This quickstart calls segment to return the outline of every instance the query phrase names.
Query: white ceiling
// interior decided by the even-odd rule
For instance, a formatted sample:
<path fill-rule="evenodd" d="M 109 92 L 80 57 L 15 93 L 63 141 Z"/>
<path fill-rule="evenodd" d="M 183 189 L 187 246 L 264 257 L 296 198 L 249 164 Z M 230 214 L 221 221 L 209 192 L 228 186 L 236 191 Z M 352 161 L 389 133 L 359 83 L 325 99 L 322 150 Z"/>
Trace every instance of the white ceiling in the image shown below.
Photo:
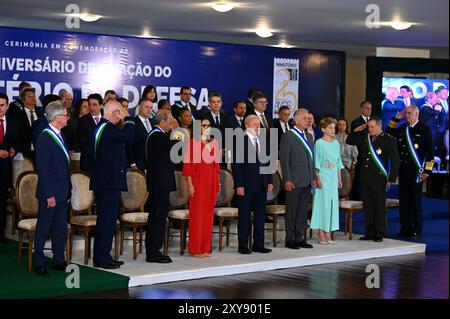
<path fill-rule="evenodd" d="M 209 1 L 190 1 L 172 0 L 158 1 L 136 0 L 97 0 L 93 1 L 79 0 L 66 1 L 56 0 L 0 0 L 0 26 L 5 26 L 118 35 L 139 36 L 146 30 L 153 36 L 164 38 L 265 45 L 276 45 L 283 41 L 294 46 L 304 48 L 341 50 L 356 56 L 375 55 L 375 46 L 393 46 L 431 49 L 432 57 L 448 58 L 449 36 L 449 0 L 443 0 L 295 0 L 267 0 L 236 2 L 238 7 L 227 13 L 217 13 L 208 6 Z M 364 12 L 369 3 L 375 3 L 379 6 L 381 21 L 391 21 L 397 14 L 404 21 L 418 23 L 409 29 L 404 31 L 397 31 L 387 26 L 371 30 L 364 25 L 368 13 Z M 106 16 L 98 21 L 91 23 L 81 22 L 81 29 L 70 30 L 65 27 L 65 8 L 70 3 L 78 4 L 81 10 Z M 276 34 L 272 38 L 263 39 L 250 32 L 263 23 Z"/>

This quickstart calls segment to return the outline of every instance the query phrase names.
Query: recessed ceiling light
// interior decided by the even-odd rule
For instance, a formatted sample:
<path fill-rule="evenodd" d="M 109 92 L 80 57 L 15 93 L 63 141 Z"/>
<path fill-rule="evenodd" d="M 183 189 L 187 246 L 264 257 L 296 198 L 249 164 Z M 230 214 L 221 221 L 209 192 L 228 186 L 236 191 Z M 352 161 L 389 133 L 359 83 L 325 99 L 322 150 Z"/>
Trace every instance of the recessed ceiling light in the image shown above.
<path fill-rule="evenodd" d="M 223 13 L 227 12 L 233 9 L 234 7 L 231 3 L 223 2 L 219 2 L 212 4 L 210 7 L 216 11 Z"/>
<path fill-rule="evenodd" d="M 98 20 L 103 17 L 101 15 L 97 15 L 86 13 L 82 13 L 84 14 L 80 14 L 79 17 L 80 19 L 86 22 L 93 22 Z"/>
<path fill-rule="evenodd" d="M 267 29 L 259 29 L 254 32 L 260 37 L 265 38 L 267 38 L 273 36 L 273 33 Z"/>
<path fill-rule="evenodd" d="M 287 44 L 288 43 L 283 42 L 282 43 L 275 45 L 272 46 L 274 47 L 281 48 L 285 48 L 287 49 L 292 48 L 296 47 L 295 46 Z"/>
<path fill-rule="evenodd" d="M 405 30 L 413 26 L 413 23 L 408 22 L 394 21 L 392 22 L 391 23 L 391 27 L 397 30 Z"/>

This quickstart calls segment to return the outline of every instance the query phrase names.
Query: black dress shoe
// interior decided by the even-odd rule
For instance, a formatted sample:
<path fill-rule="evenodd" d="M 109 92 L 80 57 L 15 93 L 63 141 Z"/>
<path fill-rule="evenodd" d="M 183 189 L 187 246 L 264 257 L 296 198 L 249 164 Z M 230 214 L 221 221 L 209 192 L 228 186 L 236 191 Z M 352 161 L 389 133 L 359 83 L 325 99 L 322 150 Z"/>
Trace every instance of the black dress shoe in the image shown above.
<path fill-rule="evenodd" d="M 52 265 L 52 269 L 56 271 L 64 271 L 65 273 L 66 267 L 69 265 L 66 263 L 62 264 L 54 264 Z"/>
<path fill-rule="evenodd" d="M 112 260 L 111 264 L 115 265 L 119 265 L 120 266 L 124 265 L 124 262 L 119 260 L 115 261 L 116 260 Z"/>
<path fill-rule="evenodd" d="M 240 254 L 251 254 L 251 250 L 246 247 L 241 247 L 243 248 L 239 248 L 238 251 Z"/>
<path fill-rule="evenodd" d="M 0 243 L 2 244 L 6 244 L 13 243 L 14 241 L 9 239 L 3 234 L 1 234 L 0 237 Z"/>
<path fill-rule="evenodd" d="M 110 264 L 106 264 L 104 265 L 95 265 L 93 266 L 97 268 L 110 269 L 117 269 L 121 267 L 118 265 Z"/>
<path fill-rule="evenodd" d="M 377 236 L 374 238 L 374 242 L 382 242 L 383 241 L 383 237 Z"/>
<path fill-rule="evenodd" d="M 303 241 L 295 243 L 299 246 L 297 247 L 309 249 L 313 248 L 313 245 L 309 244 L 305 241 Z"/>
<path fill-rule="evenodd" d="M 367 241 L 369 240 L 373 240 L 376 238 L 372 236 L 365 235 L 365 236 L 359 238 L 359 240 Z"/>
<path fill-rule="evenodd" d="M 46 268 L 47 267 L 36 267 L 35 269 L 35 273 L 40 276 L 48 276 L 49 274 Z"/>
<path fill-rule="evenodd" d="M 257 247 L 253 246 L 252 248 L 252 252 L 267 253 L 273 252 L 271 251 L 273 250 L 263 247 Z"/>
<path fill-rule="evenodd" d="M 290 242 L 286 242 L 285 247 L 289 248 L 290 249 L 298 249 L 300 248 L 298 244 L 297 243 L 293 241 L 288 241 Z"/>
<path fill-rule="evenodd" d="M 163 256 L 152 257 L 148 257 L 146 258 L 146 262 L 155 263 L 171 263 L 172 261 L 172 259 L 168 256 L 161 255 Z"/>

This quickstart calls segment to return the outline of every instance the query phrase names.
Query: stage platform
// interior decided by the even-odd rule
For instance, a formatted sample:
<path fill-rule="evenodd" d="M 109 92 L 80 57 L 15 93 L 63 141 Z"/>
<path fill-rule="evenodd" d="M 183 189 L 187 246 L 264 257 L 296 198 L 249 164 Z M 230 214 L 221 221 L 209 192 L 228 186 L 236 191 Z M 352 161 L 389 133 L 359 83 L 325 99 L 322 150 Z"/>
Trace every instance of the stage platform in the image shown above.
<path fill-rule="evenodd" d="M 171 241 L 169 253 L 174 263 L 166 264 L 149 263 L 145 262 L 145 254 L 139 254 L 137 260 L 132 260 L 132 249 L 130 241 L 125 241 L 124 254 L 119 258 L 126 263 L 120 269 L 108 271 L 129 277 L 129 287 L 196 279 L 289 268 L 351 261 L 396 256 L 411 254 L 424 253 L 426 249 L 425 244 L 386 239 L 381 243 L 358 240 L 359 235 L 355 235 L 351 241 L 342 233 L 336 233 L 336 244 L 324 245 L 318 244 L 314 237 L 309 242 L 315 247 L 311 249 L 304 249 L 294 250 L 285 248 L 281 239 L 279 243 L 279 247 L 273 248 L 273 252 L 268 254 L 254 253 L 247 255 L 242 255 L 237 252 L 236 236 L 231 237 L 230 246 L 226 247 L 219 253 L 216 237 L 213 241 L 213 249 L 210 257 L 200 258 L 195 258 L 187 254 L 180 256 L 178 242 L 174 237 Z M 82 263 L 84 242 L 78 238 L 74 245 L 73 263 Z M 266 246 L 272 248 L 271 241 L 266 241 Z M 284 238 L 284 234 L 279 233 L 279 239 Z M 266 235 L 266 239 L 270 238 L 270 230 Z M 88 265 L 92 266 L 92 259 Z"/>

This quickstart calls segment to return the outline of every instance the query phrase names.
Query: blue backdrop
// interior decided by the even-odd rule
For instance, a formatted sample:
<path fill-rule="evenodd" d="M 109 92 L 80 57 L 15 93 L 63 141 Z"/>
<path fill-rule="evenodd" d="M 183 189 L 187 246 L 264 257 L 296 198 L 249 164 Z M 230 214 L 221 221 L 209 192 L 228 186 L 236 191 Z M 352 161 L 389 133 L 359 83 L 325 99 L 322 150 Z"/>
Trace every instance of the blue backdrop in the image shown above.
<path fill-rule="evenodd" d="M 234 101 L 246 98 L 248 88 L 256 86 L 268 95 L 269 108 L 272 108 L 275 58 L 299 59 L 298 86 L 298 105 L 309 108 L 318 118 L 325 115 L 340 116 L 343 112 L 343 104 L 345 57 L 344 52 L 295 49 L 286 49 L 258 46 L 160 39 L 148 39 L 128 37 L 10 28 L 0 29 L 0 92 L 6 92 L 11 99 L 18 97 L 18 84 L 22 81 L 32 82 L 40 104 L 44 95 L 52 93 L 57 95 L 62 88 L 74 93 L 74 101 L 93 92 L 103 94 L 108 89 L 114 89 L 118 95 L 129 99 L 131 109 L 136 106 L 144 86 L 153 85 L 157 87 L 158 98 L 169 98 L 172 103 L 178 99 L 180 86 L 187 85 L 193 88 L 193 101 L 199 108 L 207 103 L 207 95 L 209 91 L 216 90 L 223 94 L 223 108 L 230 113 Z"/>

